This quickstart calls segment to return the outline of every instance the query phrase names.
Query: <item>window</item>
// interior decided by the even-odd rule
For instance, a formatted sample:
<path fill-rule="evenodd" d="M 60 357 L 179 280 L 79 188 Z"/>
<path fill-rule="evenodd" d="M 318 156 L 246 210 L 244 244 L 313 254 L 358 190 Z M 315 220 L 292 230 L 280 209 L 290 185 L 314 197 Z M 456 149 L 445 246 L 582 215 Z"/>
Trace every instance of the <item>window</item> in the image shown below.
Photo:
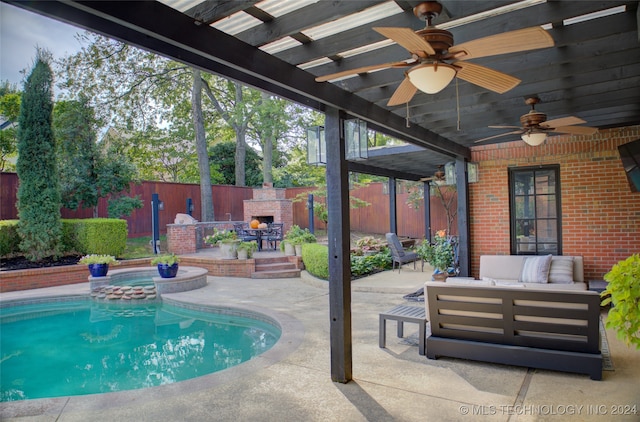
<path fill-rule="evenodd" d="M 562 254 L 561 241 L 561 215 L 559 166 L 542 166 L 533 168 L 513 168 L 509 170 L 510 216 L 511 254 L 520 255 L 542 255 L 551 254 L 558 255 Z"/>

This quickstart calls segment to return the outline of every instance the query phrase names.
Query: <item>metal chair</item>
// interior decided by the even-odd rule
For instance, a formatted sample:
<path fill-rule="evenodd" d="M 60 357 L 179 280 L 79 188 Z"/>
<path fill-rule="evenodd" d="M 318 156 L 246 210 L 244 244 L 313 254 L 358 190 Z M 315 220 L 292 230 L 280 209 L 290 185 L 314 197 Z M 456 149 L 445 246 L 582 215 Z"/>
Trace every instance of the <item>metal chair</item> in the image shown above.
<path fill-rule="evenodd" d="M 283 229 L 284 223 L 271 223 L 269 231 L 261 238 L 267 242 L 267 247 L 270 249 L 277 250 L 277 242 L 282 241 L 283 239 Z"/>
<path fill-rule="evenodd" d="M 405 251 L 396 234 L 394 233 L 386 233 L 386 239 L 392 255 L 392 272 L 395 268 L 396 263 L 398 263 L 398 268 L 400 273 L 401 266 L 406 263 L 413 262 L 414 264 L 414 271 L 416 268 L 416 262 L 419 258 L 415 252 L 409 252 Z"/>
<path fill-rule="evenodd" d="M 239 239 L 243 241 L 258 241 L 258 236 L 255 234 L 251 234 L 248 230 L 249 228 L 247 223 L 234 223 L 233 226 L 238 238 Z"/>

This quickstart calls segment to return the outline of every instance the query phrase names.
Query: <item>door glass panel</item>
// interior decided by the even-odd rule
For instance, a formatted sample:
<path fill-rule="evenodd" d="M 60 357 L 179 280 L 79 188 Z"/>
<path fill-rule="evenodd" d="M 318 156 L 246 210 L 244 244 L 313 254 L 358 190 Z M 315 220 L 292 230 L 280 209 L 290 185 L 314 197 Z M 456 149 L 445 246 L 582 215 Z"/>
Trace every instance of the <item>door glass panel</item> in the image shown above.
<path fill-rule="evenodd" d="M 555 218 L 557 213 L 556 208 L 556 200 L 555 196 L 546 195 L 537 197 L 536 206 L 536 217 L 541 218 Z"/>
<path fill-rule="evenodd" d="M 555 193 L 555 172 L 551 171 L 537 171 L 535 176 L 536 184 L 536 194 L 540 195 L 543 194 L 551 194 Z"/>
<path fill-rule="evenodd" d="M 535 201 L 533 196 L 529 196 L 527 197 L 515 197 L 516 209 L 516 219 L 529 218 L 535 218 Z"/>
<path fill-rule="evenodd" d="M 517 173 L 515 177 L 515 195 L 532 195 L 534 192 L 534 175 L 532 171 L 527 172 Z"/>

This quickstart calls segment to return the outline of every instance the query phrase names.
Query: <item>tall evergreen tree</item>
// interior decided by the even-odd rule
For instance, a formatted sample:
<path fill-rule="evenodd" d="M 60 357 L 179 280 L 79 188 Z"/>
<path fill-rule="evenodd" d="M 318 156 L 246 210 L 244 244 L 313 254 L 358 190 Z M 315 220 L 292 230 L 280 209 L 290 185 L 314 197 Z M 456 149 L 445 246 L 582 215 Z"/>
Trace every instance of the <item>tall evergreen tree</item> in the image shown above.
<path fill-rule="evenodd" d="M 61 101 L 56 104 L 54 110 L 54 126 L 57 143 L 57 157 L 59 169 L 62 205 L 68 209 L 91 208 L 98 204 L 99 195 L 96 181 L 98 177 L 96 167 L 99 157 L 96 141 L 96 136 L 93 126 L 94 119 L 92 110 L 87 104 L 86 99 L 81 97 L 80 101 Z"/>
<path fill-rule="evenodd" d="M 56 256 L 60 254 L 61 223 L 60 209 L 61 203 L 56 166 L 55 141 L 52 124 L 53 97 L 52 92 L 53 79 L 50 64 L 50 53 L 38 49 L 34 66 L 31 73 L 25 81 L 20 109 L 18 135 L 18 157 L 16 168 L 20 183 L 18 191 L 18 211 L 19 221 L 18 232 L 21 237 L 20 248 L 27 258 L 35 261 L 48 256 Z"/>

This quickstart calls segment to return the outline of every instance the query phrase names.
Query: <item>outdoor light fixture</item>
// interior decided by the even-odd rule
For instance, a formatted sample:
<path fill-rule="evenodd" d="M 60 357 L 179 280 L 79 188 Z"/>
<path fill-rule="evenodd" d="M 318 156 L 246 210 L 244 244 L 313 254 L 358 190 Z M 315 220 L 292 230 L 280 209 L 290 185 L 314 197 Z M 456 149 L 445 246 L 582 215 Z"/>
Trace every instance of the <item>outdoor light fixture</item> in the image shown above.
<path fill-rule="evenodd" d="M 343 126 L 345 141 L 345 157 L 349 160 L 360 160 L 368 158 L 368 138 L 367 125 L 365 120 L 357 119 L 348 119 L 343 121 Z M 323 126 L 314 126 L 307 129 L 307 164 L 326 165 L 326 148 L 325 131 Z"/>
<path fill-rule="evenodd" d="M 456 74 L 456 69 L 454 66 L 442 63 L 426 63 L 414 67 L 407 72 L 407 76 L 412 84 L 421 91 L 431 95 L 439 92 L 442 90 L 452 81 Z"/>
<path fill-rule="evenodd" d="M 366 121 L 361 120 L 356 118 L 357 119 L 351 119 L 345 120 L 343 125 L 344 129 L 346 149 L 346 159 L 351 160 L 359 160 L 368 158 L 368 145 L 367 126 Z"/>
<path fill-rule="evenodd" d="M 323 126 L 315 126 L 307 129 L 307 164 L 326 165 L 326 151 L 325 132 Z"/>
<path fill-rule="evenodd" d="M 545 141 L 547 136 L 546 133 L 542 132 L 527 132 L 523 134 L 522 133 L 521 137 L 524 142 L 532 146 L 537 146 L 541 144 Z"/>
<path fill-rule="evenodd" d="M 455 166 L 455 162 L 452 161 L 445 164 L 445 185 L 455 185 L 457 180 L 456 175 Z M 474 183 L 478 182 L 478 163 L 472 162 L 467 162 L 467 179 L 468 183 Z"/>

